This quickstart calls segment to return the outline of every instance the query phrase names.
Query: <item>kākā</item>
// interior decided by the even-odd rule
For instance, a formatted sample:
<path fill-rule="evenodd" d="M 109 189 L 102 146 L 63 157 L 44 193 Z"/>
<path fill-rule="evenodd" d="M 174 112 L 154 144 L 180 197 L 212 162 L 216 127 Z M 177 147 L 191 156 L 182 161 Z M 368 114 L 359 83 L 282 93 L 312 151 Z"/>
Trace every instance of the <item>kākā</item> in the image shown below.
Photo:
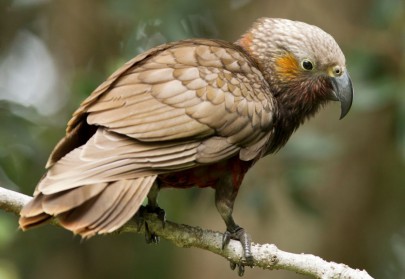
<path fill-rule="evenodd" d="M 247 262 L 251 261 L 250 240 L 244 229 L 237 225 L 232 216 L 234 202 L 245 174 L 259 159 L 280 149 L 299 126 L 329 101 L 341 101 L 341 119 L 348 113 L 352 103 L 353 91 L 343 53 L 333 38 L 317 27 L 300 22 L 283 19 L 261 18 L 235 43 L 205 39 L 192 39 L 161 45 L 135 57 L 115 72 L 90 95 L 76 111 L 68 124 L 65 137 L 56 145 L 47 163 L 47 171 L 37 186 L 32 200 L 22 209 L 19 224 L 23 230 L 39 225 L 54 216 L 63 227 L 84 237 L 113 232 L 127 222 L 139 209 L 148 196 L 148 210 L 158 211 L 157 194 L 159 189 L 166 188 L 211 187 L 215 189 L 215 204 L 226 225 L 223 242 L 227 244 L 231 238 L 241 241 Z"/>

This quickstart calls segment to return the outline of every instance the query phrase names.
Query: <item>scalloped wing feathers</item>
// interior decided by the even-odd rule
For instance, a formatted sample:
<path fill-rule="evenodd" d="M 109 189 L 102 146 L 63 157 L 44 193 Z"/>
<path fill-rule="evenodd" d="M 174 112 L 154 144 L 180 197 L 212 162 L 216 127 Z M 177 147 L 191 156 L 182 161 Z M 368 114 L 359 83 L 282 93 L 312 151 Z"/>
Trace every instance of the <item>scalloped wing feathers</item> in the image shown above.
<path fill-rule="evenodd" d="M 251 160 L 261 155 L 271 135 L 275 105 L 267 83 L 253 61 L 236 46 L 225 42 L 206 40 L 193 40 L 163 45 L 136 57 L 127 63 L 96 89 L 81 105 L 68 124 L 67 133 L 54 150 L 47 165 L 49 169 L 37 187 L 34 198 L 21 213 L 20 226 L 24 229 L 40 223 L 48 215 L 56 215 L 63 226 L 85 237 L 100 233 L 110 232 L 122 225 L 137 211 L 159 174 L 186 169 L 219 161 L 237 155 L 243 160 Z"/>

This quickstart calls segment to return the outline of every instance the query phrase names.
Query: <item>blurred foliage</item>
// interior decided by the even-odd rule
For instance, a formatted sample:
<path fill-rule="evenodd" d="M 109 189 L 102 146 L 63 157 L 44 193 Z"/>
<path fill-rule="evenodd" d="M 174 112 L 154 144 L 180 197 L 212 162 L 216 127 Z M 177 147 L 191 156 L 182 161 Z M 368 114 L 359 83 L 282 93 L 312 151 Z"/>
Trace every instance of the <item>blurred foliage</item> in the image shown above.
<path fill-rule="evenodd" d="M 405 4 L 403 0 L 315 1 L 237 0 L 216 1 L 156 0 L 144 1 L 118 0 L 86 1 L 2 0 L 0 6 L 0 186 L 30 194 L 43 173 L 47 157 L 55 144 L 63 136 L 66 123 L 78 104 L 112 72 L 126 61 L 139 53 L 164 42 L 196 37 L 218 38 L 233 41 L 257 18 L 263 16 L 296 19 L 317 25 L 333 35 L 345 52 L 355 88 L 355 98 L 353 108 L 348 117 L 338 123 L 338 106 L 330 105 L 295 134 L 282 151 L 259 162 L 246 177 L 235 210 L 235 217 L 257 242 L 271 242 L 286 250 L 316 254 L 327 259 L 366 269 L 376 278 L 405 278 Z M 164 241 L 156 247 L 145 245 L 141 235 L 114 235 L 83 241 L 58 228 L 47 226 L 25 233 L 17 231 L 17 218 L 0 211 L 0 279 L 27 278 L 185 278 L 236 278 L 236 274 L 229 270 L 226 261 L 208 253 L 194 249 L 179 249 Z M 225 229 L 213 203 L 213 191 L 192 189 L 187 191 L 167 190 L 161 194 L 161 204 L 171 220 L 218 230 Z M 268 271 L 247 270 L 244 278 L 268 278 Z M 290 272 L 274 271 L 271 278 L 303 278 Z"/>

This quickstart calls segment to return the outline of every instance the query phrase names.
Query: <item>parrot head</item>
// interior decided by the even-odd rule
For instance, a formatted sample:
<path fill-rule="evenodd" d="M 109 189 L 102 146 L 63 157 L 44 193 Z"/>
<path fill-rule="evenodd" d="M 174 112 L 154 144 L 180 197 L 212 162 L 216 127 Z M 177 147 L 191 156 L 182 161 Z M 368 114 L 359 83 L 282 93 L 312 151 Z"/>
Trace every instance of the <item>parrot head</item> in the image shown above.
<path fill-rule="evenodd" d="M 300 115 L 300 123 L 308 117 L 313 115 L 321 105 L 331 100 L 341 102 L 341 119 L 348 113 L 351 107 L 353 98 L 353 86 L 346 65 L 345 56 L 332 36 L 315 26 L 301 22 L 284 19 L 263 18 L 258 20 L 248 32 L 244 34 L 237 43 L 249 53 L 255 59 L 269 84 L 273 94 L 279 101 L 281 109 L 289 111 L 292 116 Z"/>

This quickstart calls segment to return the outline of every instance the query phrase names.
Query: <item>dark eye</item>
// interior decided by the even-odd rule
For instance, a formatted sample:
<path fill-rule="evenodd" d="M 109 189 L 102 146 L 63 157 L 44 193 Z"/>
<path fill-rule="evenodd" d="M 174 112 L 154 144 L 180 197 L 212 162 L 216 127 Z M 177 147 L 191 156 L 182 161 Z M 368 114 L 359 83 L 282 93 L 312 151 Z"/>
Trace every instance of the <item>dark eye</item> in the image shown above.
<path fill-rule="evenodd" d="M 308 71 L 312 70 L 313 68 L 313 63 L 310 61 L 306 59 L 307 60 L 303 60 L 302 63 L 302 68 Z"/>
<path fill-rule="evenodd" d="M 333 72 L 335 76 L 340 76 L 342 74 L 342 70 L 340 66 L 336 66 L 333 68 Z"/>

